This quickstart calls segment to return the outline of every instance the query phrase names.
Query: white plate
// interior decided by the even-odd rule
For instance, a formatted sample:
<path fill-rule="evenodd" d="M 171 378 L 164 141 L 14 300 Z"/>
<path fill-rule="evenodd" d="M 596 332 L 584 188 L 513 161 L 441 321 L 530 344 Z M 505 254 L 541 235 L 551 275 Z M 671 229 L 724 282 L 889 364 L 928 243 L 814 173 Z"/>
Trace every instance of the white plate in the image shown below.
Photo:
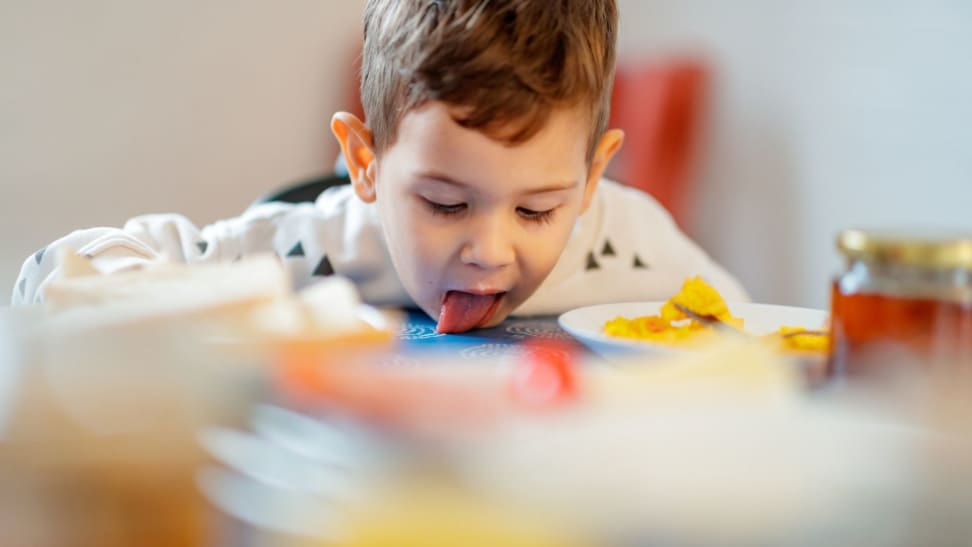
<path fill-rule="evenodd" d="M 602 355 L 637 352 L 663 354 L 670 354 L 679 350 L 670 346 L 654 342 L 613 337 L 603 334 L 603 327 L 606 322 L 619 316 L 627 318 L 658 314 L 664 302 L 630 302 L 589 306 L 572 310 L 561 315 L 558 320 L 562 328 L 593 350 Z M 732 314 L 745 320 L 745 331 L 755 334 L 767 334 L 777 330 L 784 325 L 811 328 L 823 328 L 827 321 L 828 313 L 822 310 L 774 305 L 747 303 L 730 303 L 729 307 Z"/>

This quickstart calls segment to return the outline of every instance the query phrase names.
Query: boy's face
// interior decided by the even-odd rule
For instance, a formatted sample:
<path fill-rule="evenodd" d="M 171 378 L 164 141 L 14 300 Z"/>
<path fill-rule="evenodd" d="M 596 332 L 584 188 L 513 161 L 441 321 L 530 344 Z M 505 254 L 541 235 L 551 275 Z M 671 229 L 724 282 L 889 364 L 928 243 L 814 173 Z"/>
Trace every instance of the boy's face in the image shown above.
<path fill-rule="evenodd" d="M 454 121 L 448 106 L 434 101 L 405 115 L 399 125 L 395 142 L 375 161 L 370 150 L 370 134 L 365 135 L 357 154 L 354 145 L 356 127 L 333 127 L 347 155 L 358 195 L 377 204 L 392 260 L 404 287 L 423 310 L 438 321 L 440 332 L 456 332 L 497 325 L 533 293 L 557 263 L 578 216 L 586 209 L 607 160 L 620 143 L 620 134 L 610 132 L 604 136 L 615 143 L 602 142 L 589 171 L 586 159 L 589 123 L 581 110 L 556 110 L 542 129 L 526 142 L 510 146 L 475 130 L 463 128 Z M 336 115 L 334 125 L 342 123 Z"/>

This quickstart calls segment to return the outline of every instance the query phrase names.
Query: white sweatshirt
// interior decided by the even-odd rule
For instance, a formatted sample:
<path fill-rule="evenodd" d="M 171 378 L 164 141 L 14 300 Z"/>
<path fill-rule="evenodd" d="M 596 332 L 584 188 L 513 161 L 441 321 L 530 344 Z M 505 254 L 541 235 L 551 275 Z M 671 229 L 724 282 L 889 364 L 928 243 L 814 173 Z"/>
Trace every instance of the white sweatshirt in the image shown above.
<path fill-rule="evenodd" d="M 249 254 L 275 252 L 281 257 L 291 273 L 296 289 L 336 272 L 353 280 L 365 301 L 377 305 L 414 306 L 400 282 L 389 257 L 375 206 L 359 200 L 349 185 L 330 188 L 313 203 L 289 204 L 275 202 L 255 205 L 238 217 L 219 221 L 200 229 L 180 214 L 143 215 L 129 220 L 122 229 L 102 228 L 76 230 L 26 259 L 12 292 L 13 306 L 43 302 L 45 288 L 58 274 L 57 258 L 65 247 L 90 258 L 96 269 L 108 274 L 164 258 L 189 263 L 236 260 Z M 678 291 L 685 278 L 700 274 L 730 302 L 749 299 L 739 283 L 676 227 L 670 215 L 651 196 L 611 181 L 602 179 L 590 209 L 580 217 L 557 265 L 535 293 L 514 312 L 518 315 L 557 314 L 577 307 L 608 302 L 664 300 Z"/>

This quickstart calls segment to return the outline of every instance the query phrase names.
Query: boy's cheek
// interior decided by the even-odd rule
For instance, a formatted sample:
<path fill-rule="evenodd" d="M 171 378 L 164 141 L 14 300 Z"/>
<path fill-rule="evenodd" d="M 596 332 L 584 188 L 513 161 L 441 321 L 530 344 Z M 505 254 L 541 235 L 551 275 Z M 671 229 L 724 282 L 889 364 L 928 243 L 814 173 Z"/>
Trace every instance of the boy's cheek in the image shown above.
<path fill-rule="evenodd" d="M 409 226 L 400 226 L 400 231 L 390 243 L 393 248 L 389 250 L 398 257 L 396 262 L 400 271 L 399 276 L 409 289 L 429 293 L 439 290 L 433 285 L 441 276 L 440 269 L 442 265 L 446 243 L 440 241 L 432 234 L 424 233 Z M 416 297 L 421 295 L 412 295 Z"/>

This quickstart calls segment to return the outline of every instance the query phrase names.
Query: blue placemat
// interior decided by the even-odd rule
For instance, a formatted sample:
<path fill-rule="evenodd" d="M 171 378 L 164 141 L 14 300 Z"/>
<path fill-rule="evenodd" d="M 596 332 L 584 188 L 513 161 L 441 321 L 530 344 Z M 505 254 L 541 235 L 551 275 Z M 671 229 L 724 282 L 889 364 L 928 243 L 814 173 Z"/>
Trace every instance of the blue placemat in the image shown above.
<path fill-rule="evenodd" d="M 403 354 L 436 354 L 441 352 L 467 359 L 486 358 L 500 358 L 518 354 L 523 343 L 528 340 L 552 340 L 565 345 L 572 350 L 586 354 L 588 350 L 557 325 L 557 316 L 517 317 L 508 318 L 498 326 L 487 329 L 478 329 L 459 334 L 441 334 L 436 331 L 436 324 L 430 317 L 420 310 L 408 310 L 406 319 L 399 334 L 400 346 Z"/>

